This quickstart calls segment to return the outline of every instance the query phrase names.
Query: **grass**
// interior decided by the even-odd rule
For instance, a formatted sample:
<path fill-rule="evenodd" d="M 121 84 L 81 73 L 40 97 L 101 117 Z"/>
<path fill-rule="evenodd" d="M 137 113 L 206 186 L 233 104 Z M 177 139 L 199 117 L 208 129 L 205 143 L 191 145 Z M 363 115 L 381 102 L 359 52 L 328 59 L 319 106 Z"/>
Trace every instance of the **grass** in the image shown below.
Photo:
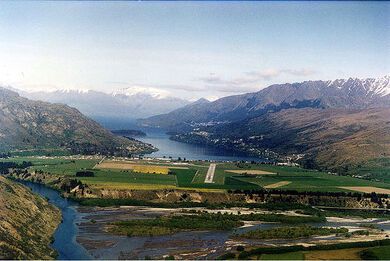
<path fill-rule="evenodd" d="M 88 160 L 81 159 L 79 160 L 50 160 L 46 163 L 42 162 L 38 165 L 38 163 L 32 163 L 34 164 L 33 169 L 36 170 L 41 170 L 45 172 L 50 173 L 60 174 L 68 176 L 75 176 L 76 172 L 88 169 L 92 169 L 94 165 L 99 161 L 97 160 L 88 159 Z"/>
<path fill-rule="evenodd" d="M 380 246 L 382 247 L 362 248 L 350 248 L 335 250 L 324 250 L 304 251 L 290 252 L 286 253 L 266 254 L 261 254 L 258 259 L 261 260 L 359 260 L 365 258 L 362 255 L 363 252 L 367 253 L 369 251 L 372 256 L 365 256 L 368 260 L 370 258 L 380 260 L 390 260 L 390 246 Z"/>
<path fill-rule="evenodd" d="M 347 249 L 333 250 L 311 251 L 305 251 L 301 253 L 304 255 L 304 259 L 309 260 L 359 260 L 361 259 L 359 253 L 359 252 L 363 250 L 363 248 L 351 248 Z"/>
<path fill-rule="evenodd" d="M 378 257 L 379 260 L 389 260 L 390 258 L 390 246 L 384 246 L 382 247 L 378 247 L 369 249 Z"/>
<path fill-rule="evenodd" d="M 176 187 L 176 179 L 174 175 L 166 175 L 143 173 L 136 173 L 124 171 L 98 170 L 95 170 L 95 177 L 78 177 L 77 179 L 89 185 L 93 185 L 93 186 L 110 188 L 115 187 L 130 187 L 134 185 L 138 187 L 142 186 L 149 187 L 152 185 L 153 187 L 160 186 L 167 186 Z"/>
<path fill-rule="evenodd" d="M 191 172 L 190 176 L 192 179 L 191 184 L 188 179 L 184 184 L 179 181 L 180 186 L 209 188 L 212 187 L 220 189 L 259 189 L 263 186 L 277 183 L 283 181 L 289 181 L 290 183 L 277 189 L 286 190 L 309 191 L 332 192 L 351 192 L 342 188 L 338 188 L 342 186 L 371 186 L 383 188 L 390 188 L 390 185 L 382 182 L 376 182 L 345 176 L 339 176 L 313 170 L 302 169 L 298 167 L 278 166 L 261 164 L 239 163 L 218 163 L 214 177 L 215 184 L 204 184 L 204 180 L 207 172 L 207 168 L 193 167 L 186 172 Z M 246 177 L 237 173 L 225 172 L 225 170 L 261 170 L 276 173 L 276 175 L 258 175 L 254 177 Z M 178 170 L 172 171 L 178 176 L 178 180 L 180 175 Z"/>
<path fill-rule="evenodd" d="M 369 259 L 386 260 L 390 260 L 390 246 L 382 246 L 380 247 L 375 247 L 364 250 L 361 253 L 360 251 L 360 255 L 362 258 Z"/>
<path fill-rule="evenodd" d="M 122 220 L 111 223 L 109 229 L 112 232 L 123 235 L 132 236 L 153 236 L 167 234 L 171 234 L 183 231 L 220 230 L 231 230 L 243 225 L 243 221 L 266 221 L 294 223 L 315 222 L 314 220 L 302 219 L 296 220 L 292 217 L 288 216 L 271 214 L 239 215 L 227 214 L 200 213 L 196 214 L 160 216 L 155 219 Z M 314 230 L 314 228 L 304 226 L 300 231 Z M 329 232 L 327 229 L 316 229 L 317 233 L 324 232 L 324 231 Z M 323 221 L 322 219 L 317 221 Z"/>
<path fill-rule="evenodd" d="M 291 252 L 291 253 L 273 254 L 262 254 L 259 259 L 260 260 L 305 260 L 305 257 L 303 253 L 301 252 Z"/>
<path fill-rule="evenodd" d="M 205 180 L 205 176 L 206 178 L 208 168 L 200 168 L 196 170 L 198 171 L 197 172 L 196 175 L 193 180 L 192 183 L 195 184 L 203 184 Z"/>
<path fill-rule="evenodd" d="M 377 179 L 387 183 L 390 183 L 390 178 L 388 174 L 390 169 L 390 159 L 388 158 L 379 158 L 381 159 L 376 159 L 365 162 L 364 166 L 361 166 L 361 167 L 351 171 L 348 173 L 350 174 Z"/>
<path fill-rule="evenodd" d="M 8 159 L 1 159 L 1 161 L 13 161 L 18 162 L 29 161 L 33 163 L 32 169 L 45 172 L 68 176 L 74 176 L 77 171 L 91 170 L 95 173 L 95 177 L 87 178 L 78 178 L 89 184 L 101 188 L 107 186 L 111 188 L 128 189 L 148 189 L 175 188 L 199 190 L 208 190 L 212 191 L 221 190 L 261 190 L 263 186 L 269 185 L 284 181 L 292 182 L 277 189 L 284 190 L 310 191 L 329 192 L 352 192 L 346 189 L 338 188 L 344 186 L 369 186 L 381 188 L 390 189 L 390 184 L 343 176 L 333 175 L 313 170 L 302 169 L 298 167 L 278 166 L 261 164 L 241 163 L 217 163 L 214 179 L 214 183 L 208 184 L 203 183 L 210 163 L 200 161 L 190 162 L 184 166 L 189 169 L 170 169 L 173 175 L 159 175 L 160 177 L 150 172 L 162 173 L 167 174 L 170 167 L 179 165 L 168 162 L 156 160 L 132 160 L 137 166 L 135 172 L 130 170 L 112 169 L 93 169 L 99 159 L 80 159 L 74 160 L 57 158 L 51 159 L 43 159 L 31 157 L 17 157 Z M 237 170 L 241 171 L 250 170 L 261 170 L 276 173 L 275 175 L 258 175 L 251 177 L 230 172 L 224 170 Z"/>
<path fill-rule="evenodd" d="M 277 173 L 277 175 L 259 175 L 255 177 L 245 177 L 244 175 L 230 174 L 225 175 L 233 175 L 235 179 L 242 181 L 251 183 L 262 186 L 273 184 L 283 181 L 289 181 L 290 183 L 277 189 L 287 190 L 308 191 L 337 192 L 343 191 L 347 193 L 346 189 L 338 188 L 342 186 L 372 186 L 382 188 L 390 188 L 390 185 L 382 182 L 374 182 L 362 179 L 354 178 L 346 176 L 339 176 L 313 170 L 307 170 L 295 167 L 259 165 L 255 165 L 249 168 L 248 164 L 242 167 L 248 169 L 259 169 Z M 226 164 L 225 169 L 233 169 L 234 165 L 232 162 L 231 165 Z"/>
<path fill-rule="evenodd" d="M 31 149 L 29 150 L 21 150 L 11 152 L 12 156 L 20 157 L 35 156 L 68 156 L 72 154 L 73 153 L 69 150 L 65 149 Z"/>
<path fill-rule="evenodd" d="M 328 244 L 315 245 L 305 246 L 301 245 L 283 246 L 262 247 L 256 248 L 252 248 L 241 252 L 238 257 L 240 259 L 248 259 L 252 257 L 257 256 L 264 254 L 276 254 L 296 252 L 303 251 L 331 251 L 345 249 L 352 249 L 378 247 L 390 246 L 390 239 L 385 239 L 383 240 L 367 241 L 351 242 Z"/>
<path fill-rule="evenodd" d="M 348 229 L 342 228 L 327 228 L 307 226 L 298 226 L 296 227 L 280 227 L 268 229 L 260 229 L 254 230 L 239 234 L 234 234 L 233 237 L 245 238 L 252 239 L 290 239 L 305 238 L 313 236 L 321 236 L 335 234 L 343 234 L 348 232 Z"/>
<path fill-rule="evenodd" d="M 132 236 L 153 236 L 171 234 L 182 231 L 221 230 L 230 230 L 244 224 L 237 218 L 230 215 L 212 214 L 199 214 L 197 215 L 182 215 L 180 216 L 174 215 L 166 217 L 164 216 L 155 218 L 157 219 L 125 220 L 117 221 L 110 224 L 109 231 L 123 235 Z"/>

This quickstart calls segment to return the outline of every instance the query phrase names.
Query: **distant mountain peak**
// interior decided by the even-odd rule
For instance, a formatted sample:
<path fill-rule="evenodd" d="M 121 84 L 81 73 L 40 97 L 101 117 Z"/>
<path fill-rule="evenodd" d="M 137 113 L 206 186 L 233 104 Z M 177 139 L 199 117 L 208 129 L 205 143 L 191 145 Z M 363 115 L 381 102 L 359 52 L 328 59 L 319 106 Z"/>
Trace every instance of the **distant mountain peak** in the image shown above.
<path fill-rule="evenodd" d="M 67 93 L 74 93 L 85 94 L 90 92 L 92 90 L 86 89 L 59 89 L 61 90 L 54 91 L 52 92 Z"/>
<path fill-rule="evenodd" d="M 338 79 L 331 81 L 326 81 L 327 87 L 333 87 L 339 90 L 344 90 L 348 89 L 348 91 L 353 91 L 351 90 L 359 91 L 363 92 L 362 95 L 367 96 L 374 96 L 376 95 L 382 97 L 386 96 L 390 94 L 390 78 L 389 74 L 379 78 L 368 78 L 364 79 L 354 78 L 351 77 L 347 79 Z"/>
<path fill-rule="evenodd" d="M 6 98 L 4 99 L 11 97 L 19 97 L 19 94 L 17 92 L 13 91 L 13 88 L 5 87 L 0 87 L 0 101 L 1 99 L 2 98 Z"/>
<path fill-rule="evenodd" d="M 111 94 L 114 96 L 122 95 L 127 96 L 146 95 L 156 99 L 162 99 L 171 98 L 171 95 L 168 91 L 160 89 L 149 87 L 133 86 L 131 87 L 125 88 L 114 91 Z"/>
<path fill-rule="evenodd" d="M 331 81 L 306 81 L 299 83 L 274 84 L 257 92 L 225 97 L 212 102 L 204 103 L 194 103 L 166 114 L 152 117 L 139 121 L 139 123 L 147 126 L 164 128 L 168 130 L 177 131 L 191 129 L 212 122 L 230 122 L 239 121 L 247 118 L 256 117 L 271 112 L 275 112 L 292 108 L 334 108 L 355 109 L 390 108 L 390 76 L 384 76 L 379 78 L 372 78 L 362 79 L 356 78 L 338 79 Z"/>
<path fill-rule="evenodd" d="M 210 101 L 205 98 L 201 98 L 197 100 L 192 103 L 193 104 L 199 104 L 206 103 L 210 103 Z"/>
<path fill-rule="evenodd" d="M 88 116 L 99 118 L 114 118 L 133 119 L 152 116 L 157 114 L 166 113 L 189 104 L 188 100 L 172 97 L 168 91 L 155 88 L 138 87 L 136 86 L 118 90 L 111 93 L 86 89 L 60 89 L 54 90 L 50 89 L 33 91 L 24 91 L 15 89 L 10 87 L 6 88 L 17 92 L 22 96 L 34 100 L 38 100 L 56 103 L 61 103 L 69 105 L 76 108 Z"/>
<path fill-rule="evenodd" d="M 76 109 L 64 104 L 35 101 L 20 97 L 17 93 L 4 88 L 0 88 L 0 151 L 26 150 L 24 149 L 35 150 L 60 149 L 74 153 L 91 154 L 101 153 L 102 154 L 110 154 L 125 155 L 149 152 L 156 149 L 151 146 L 134 140 L 119 138 L 91 119 L 87 118 Z"/>

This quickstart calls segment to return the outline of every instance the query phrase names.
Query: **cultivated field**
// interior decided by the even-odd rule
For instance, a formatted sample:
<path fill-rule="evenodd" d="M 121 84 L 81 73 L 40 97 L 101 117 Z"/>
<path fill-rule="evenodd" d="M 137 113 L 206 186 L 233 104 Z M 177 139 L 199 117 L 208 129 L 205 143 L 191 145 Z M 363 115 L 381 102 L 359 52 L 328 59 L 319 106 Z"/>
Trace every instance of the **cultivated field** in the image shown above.
<path fill-rule="evenodd" d="M 272 189 L 306 191 L 338 192 L 342 191 L 347 192 L 354 191 L 363 192 L 390 193 L 390 184 L 343 176 L 333 175 L 313 170 L 308 170 L 297 167 L 279 166 L 256 163 L 217 162 L 212 183 L 205 183 L 207 172 L 211 163 L 204 161 L 193 161 L 187 162 L 152 159 L 140 160 L 105 159 L 100 165 L 101 158 L 48 158 L 18 157 L 8 159 L 1 159 L 0 161 L 12 161 L 19 162 L 28 161 L 34 163 L 29 171 L 42 171 L 49 174 L 63 175 L 76 178 L 94 187 L 130 189 L 141 188 L 150 189 L 171 188 L 201 190 L 251 190 Z M 90 171 L 94 172 L 94 177 L 75 177 L 78 171 Z M 160 175 L 169 173 L 171 175 Z M 259 174 L 257 175 L 246 175 L 248 174 Z"/>
<path fill-rule="evenodd" d="M 304 259 L 307 260 L 330 260 L 328 259 L 335 260 L 360 260 L 359 252 L 363 250 L 363 248 L 355 248 L 351 249 L 330 250 L 322 251 L 310 251 L 304 252 Z"/>
<path fill-rule="evenodd" d="M 279 182 L 272 184 L 264 186 L 264 188 L 270 189 L 273 188 L 277 188 L 287 185 L 291 183 L 291 181 L 282 181 L 280 182 Z"/>
<path fill-rule="evenodd" d="M 104 161 L 104 162 L 97 164 L 92 168 L 97 169 L 112 169 L 131 170 L 135 172 L 148 173 L 164 174 L 168 174 L 170 168 L 171 169 L 188 169 L 188 167 L 169 166 L 163 165 L 142 164 L 142 165 L 137 164 L 133 164 L 137 162 L 121 161 Z"/>
<path fill-rule="evenodd" d="M 224 171 L 234 173 L 240 174 L 244 174 L 261 175 L 274 175 L 277 173 L 267 171 L 259 170 L 226 170 Z"/>
<path fill-rule="evenodd" d="M 167 167 L 157 166 L 141 165 L 137 165 L 132 168 L 133 172 L 142 173 L 146 173 L 163 174 L 167 174 L 169 173 L 169 169 Z"/>
<path fill-rule="evenodd" d="M 371 193 L 373 192 L 383 194 L 390 194 L 390 189 L 386 189 L 374 187 L 340 187 L 340 188 L 354 191 L 367 193 Z"/>

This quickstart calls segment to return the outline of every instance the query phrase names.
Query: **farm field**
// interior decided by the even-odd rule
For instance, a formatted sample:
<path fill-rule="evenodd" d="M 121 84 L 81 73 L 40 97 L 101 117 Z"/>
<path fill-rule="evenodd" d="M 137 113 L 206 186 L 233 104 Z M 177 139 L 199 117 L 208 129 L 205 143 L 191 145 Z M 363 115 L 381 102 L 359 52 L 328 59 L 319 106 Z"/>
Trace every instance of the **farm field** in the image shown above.
<path fill-rule="evenodd" d="M 379 260 L 390 260 L 390 247 L 388 246 L 382 246 L 380 247 L 376 247 L 368 249 L 368 251 L 372 252 Z"/>
<path fill-rule="evenodd" d="M 262 254 L 259 259 L 260 260 L 305 260 L 305 257 L 303 253 L 301 252 L 289 252 L 291 253 L 275 254 Z"/>
<path fill-rule="evenodd" d="M 341 187 L 341 188 L 358 192 L 371 193 L 373 192 L 377 193 L 386 194 L 390 194 L 390 190 L 388 189 L 379 188 L 375 187 Z"/>
<path fill-rule="evenodd" d="M 241 174 L 245 174 L 262 175 L 273 175 L 277 173 L 265 171 L 261 170 L 224 170 L 227 172 Z"/>
<path fill-rule="evenodd" d="M 335 192 L 350 192 L 354 191 L 365 192 L 390 193 L 390 184 L 381 182 L 375 182 L 357 178 L 329 174 L 313 170 L 308 170 L 297 167 L 279 166 L 256 163 L 216 162 L 216 168 L 212 183 L 204 183 L 210 162 L 202 161 L 173 161 L 153 159 L 140 160 L 136 159 L 108 159 L 104 160 L 97 158 L 82 159 L 60 158 L 15 157 L 7 159 L 1 159 L 0 162 L 9 161 L 21 163 L 25 161 L 32 162 L 31 171 L 42 171 L 46 173 L 75 177 L 78 171 L 90 171 L 94 172 L 94 177 L 76 177 L 80 180 L 92 186 L 99 187 L 128 189 L 139 188 L 148 189 L 171 188 L 184 188 L 198 190 L 234 190 L 238 189 L 243 190 L 275 189 L 286 190 Z"/>
<path fill-rule="evenodd" d="M 374 254 L 379 260 L 389 260 L 390 256 L 390 247 L 386 246 L 381 247 L 363 248 L 354 248 L 334 250 L 307 251 L 291 252 L 287 253 L 275 254 L 264 254 L 260 255 L 259 260 L 362 260 L 361 252 L 365 250 L 370 252 Z"/>
<path fill-rule="evenodd" d="M 292 182 L 290 181 L 281 181 L 273 184 L 270 184 L 263 187 L 269 189 L 275 188 L 278 188 L 289 184 Z"/>

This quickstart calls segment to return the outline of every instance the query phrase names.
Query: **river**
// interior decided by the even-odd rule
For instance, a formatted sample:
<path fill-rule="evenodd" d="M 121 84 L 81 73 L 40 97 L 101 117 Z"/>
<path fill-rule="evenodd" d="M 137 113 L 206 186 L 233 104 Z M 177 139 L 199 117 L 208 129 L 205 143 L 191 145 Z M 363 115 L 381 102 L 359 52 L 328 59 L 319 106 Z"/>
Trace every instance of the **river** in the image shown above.
<path fill-rule="evenodd" d="M 43 197 L 49 197 L 49 202 L 57 206 L 62 212 L 62 220 L 53 236 L 55 240 L 51 247 L 57 250 L 59 254 L 58 259 L 63 260 L 79 260 L 92 259 L 92 257 L 85 248 L 76 242 L 76 237 L 79 233 L 79 229 L 77 225 L 81 220 L 81 216 L 76 209 L 78 203 L 60 196 L 58 192 L 52 189 L 48 188 L 44 184 L 33 183 L 25 181 L 21 181 L 19 182 L 30 188 L 34 193 L 38 193 Z"/>
<path fill-rule="evenodd" d="M 235 231 L 189 232 L 179 233 L 168 236 L 144 237 L 130 237 L 114 235 L 103 230 L 107 222 L 119 219 L 140 218 L 153 218 L 156 214 L 168 214 L 170 210 L 158 210 L 150 211 L 141 207 L 131 208 L 115 208 L 100 209 L 84 207 L 79 207 L 77 203 L 62 197 L 57 191 L 48 188 L 41 184 L 21 181 L 25 185 L 30 187 L 32 191 L 49 198 L 49 202 L 57 206 L 62 212 L 63 220 L 53 236 L 55 240 L 51 246 L 59 252 L 59 259 L 64 260 L 109 259 L 116 259 L 120 257 L 126 259 L 141 259 L 149 256 L 162 259 L 165 255 L 174 253 L 185 259 L 197 259 L 214 258 L 236 244 L 229 239 L 229 235 Z M 141 141 L 152 144 L 160 149 L 158 151 L 147 156 L 153 157 L 170 157 L 175 158 L 179 157 L 196 160 L 262 160 L 257 158 L 248 157 L 232 152 L 219 150 L 209 147 L 182 143 L 170 140 L 168 135 L 161 129 L 141 128 L 128 124 L 120 129 L 138 129 L 146 132 L 147 137 L 136 137 Z M 366 224 L 373 223 L 390 234 L 390 226 L 387 220 L 342 219 L 336 222 L 332 221 L 319 224 L 310 224 L 316 226 L 344 226 L 355 229 L 359 229 L 359 224 Z M 277 224 L 262 224 L 236 229 L 240 231 L 262 228 L 263 229 L 281 225 Z M 290 243 L 325 239 L 294 240 L 290 240 Z M 202 253 L 202 256 L 188 255 L 191 251 L 195 253 Z M 240 244 L 249 245 L 254 242 L 238 242 Z M 333 235 L 324 240 L 336 240 Z M 286 242 L 278 240 L 272 243 L 281 243 Z M 258 246 L 264 242 L 255 242 Z"/>
<path fill-rule="evenodd" d="M 59 259 L 64 260 L 109 259 L 143 259 L 149 256 L 160 259 L 167 255 L 174 254 L 184 259 L 214 259 L 228 249 L 237 245 L 285 244 L 298 243 L 333 242 L 346 239 L 345 237 L 325 236 L 307 239 L 260 241 L 256 240 L 236 241 L 232 240 L 228 237 L 236 231 L 242 232 L 254 229 L 265 229 L 283 225 L 274 223 L 259 223 L 239 228 L 233 231 L 182 232 L 167 236 L 143 237 L 129 237 L 110 234 L 103 229 L 107 223 L 120 219 L 130 219 L 153 218 L 157 215 L 173 213 L 179 209 L 153 209 L 145 207 L 102 208 L 80 207 L 77 203 L 62 197 L 57 191 L 48 188 L 41 184 L 21 181 L 21 183 L 31 188 L 33 192 L 49 198 L 49 202 L 59 207 L 62 212 L 63 220 L 53 236 L 55 240 L 51 246 L 59 252 Z M 379 232 L 379 240 L 390 234 L 390 225 L 388 219 L 330 218 L 327 222 L 308 224 L 314 226 L 346 227 L 351 231 L 365 229 L 358 225 L 374 224 L 385 231 Z"/>

